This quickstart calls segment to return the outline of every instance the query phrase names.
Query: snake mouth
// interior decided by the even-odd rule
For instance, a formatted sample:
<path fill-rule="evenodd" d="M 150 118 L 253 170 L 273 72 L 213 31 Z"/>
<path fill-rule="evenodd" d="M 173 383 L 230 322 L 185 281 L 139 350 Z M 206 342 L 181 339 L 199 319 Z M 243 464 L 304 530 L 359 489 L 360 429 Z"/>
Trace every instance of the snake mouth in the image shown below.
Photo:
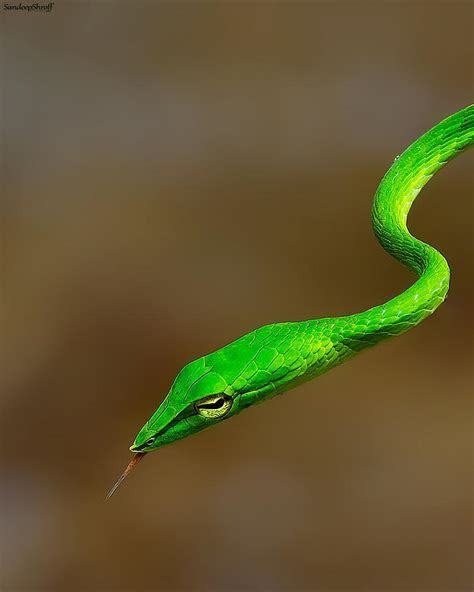
<path fill-rule="evenodd" d="M 147 447 L 147 443 L 146 442 L 140 445 L 136 445 L 134 444 L 131 446 L 129 448 L 130 451 L 136 453 L 145 454 L 145 452 L 143 452 L 143 449 Z"/>

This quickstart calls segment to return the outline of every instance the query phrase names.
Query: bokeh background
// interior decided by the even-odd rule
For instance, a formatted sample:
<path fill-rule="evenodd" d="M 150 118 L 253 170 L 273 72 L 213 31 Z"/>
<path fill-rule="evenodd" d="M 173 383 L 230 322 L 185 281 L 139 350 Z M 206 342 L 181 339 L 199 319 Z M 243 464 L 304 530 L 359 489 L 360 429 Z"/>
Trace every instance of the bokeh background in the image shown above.
<path fill-rule="evenodd" d="M 103 497 L 130 458 L 128 448 L 137 430 L 157 407 L 181 366 L 258 326 L 272 322 L 348 314 L 374 306 L 406 288 L 414 277 L 382 251 L 372 234 L 369 211 L 376 185 L 395 156 L 429 127 L 470 102 L 472 90 L 472 4 L 468 2 L 277 2 L 56 2 L 50 14 L 2 11 L 2 281 L 3 367 L 1 379 L 1 592 L 210 591 L 334 591 L 463 592 L 471 589 L 472 524 L 471 439 L 472 155 L 462 155 L 428 183 L 409 220 L 412 232 L 442 249 L 451 263 L 453 279 L 448 302 L 422 326 L 285 395 L 147 458 L 109 503 Z"/>

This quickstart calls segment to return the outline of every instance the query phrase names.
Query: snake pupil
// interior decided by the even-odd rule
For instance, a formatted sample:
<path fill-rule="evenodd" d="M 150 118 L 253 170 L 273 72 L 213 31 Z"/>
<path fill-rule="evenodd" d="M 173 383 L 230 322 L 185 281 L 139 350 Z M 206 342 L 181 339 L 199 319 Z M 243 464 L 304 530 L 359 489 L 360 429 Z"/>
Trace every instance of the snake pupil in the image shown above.
<path fill-rule="evenodd" d="M 210 403 L 204 403 L 199 406 L 206 409 L 221 409 L 224 404 L 224 398 L 220 398 Z"/>

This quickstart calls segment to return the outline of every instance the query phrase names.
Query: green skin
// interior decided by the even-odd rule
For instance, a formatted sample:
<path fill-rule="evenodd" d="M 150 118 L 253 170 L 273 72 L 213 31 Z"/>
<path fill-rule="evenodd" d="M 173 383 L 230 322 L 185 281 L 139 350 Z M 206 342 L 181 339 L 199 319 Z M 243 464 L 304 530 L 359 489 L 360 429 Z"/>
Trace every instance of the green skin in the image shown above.
<path fill-rule="evenodd" d="M 261 327 L 218 350 L 189 363 L 178 374 L 168 394 L 156 411 L 139 432 L 129 450 L 139 453 L 112 490 L 110 495 L 142 455 L 207 428 L 233 416 L 250 406 L 269 399 L 317 376 L 349 359 L 359 352 L 388 338 L 405 332 L 433 313 L 444 300 L 448 291 L 450 271 L 446 260 L 437 250 L 413 237 L 407 229 L 406 222 L 411 205 L 423 186 L 444 164 L 474 143 L 474 104 L 445 119 L 413 143 L 401 156 L 397 157 L 377 188 L 372 210 L 372 219 L 375 235 L 385 250 L 416 273 L 420 278 L 404 292 L 385 303 L 360 313 L 342 317 L 272 324 Z"/>

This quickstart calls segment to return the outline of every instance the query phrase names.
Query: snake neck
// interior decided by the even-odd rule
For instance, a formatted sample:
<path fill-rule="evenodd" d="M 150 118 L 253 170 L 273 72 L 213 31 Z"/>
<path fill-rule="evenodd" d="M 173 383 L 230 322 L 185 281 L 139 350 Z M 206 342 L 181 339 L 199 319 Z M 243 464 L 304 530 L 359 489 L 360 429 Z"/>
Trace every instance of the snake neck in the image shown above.
<path fill-rule="evenodd" d="M 345 342 L 353 350 L 358 350 L 391 336 L 403 333 L 433 313 L 446 297 L 449 287 L 450 270 L 445 258 L 436 249 L 412 236 L 407 228 L 407 216 L 414 201 L 422 188 L 436 172 L 452 159 L 474 143 L 474 106 L 471 105 L 444 120 L 421 137 L 396 159 L 377 189 L 372 210 L 372 221 L 375 234 L 383 248 L 395 258 L 417 274 L 420 278 L 405 291 L 387 302 L 364 312 L 340 319 Z"/>

